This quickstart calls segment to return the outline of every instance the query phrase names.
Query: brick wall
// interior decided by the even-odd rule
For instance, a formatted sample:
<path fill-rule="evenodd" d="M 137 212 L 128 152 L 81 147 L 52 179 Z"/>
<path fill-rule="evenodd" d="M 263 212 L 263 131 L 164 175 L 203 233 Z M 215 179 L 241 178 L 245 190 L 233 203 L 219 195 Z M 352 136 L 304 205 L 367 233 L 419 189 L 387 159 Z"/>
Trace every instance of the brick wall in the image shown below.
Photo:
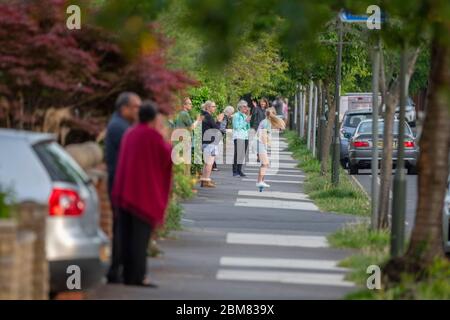
<path fill-rule="evenodd" d="M 45 222 L 47 215 L 47 207 L 38 205 L 31 203 L 24 203 L 17 206 L 14 215 L 16 219 L 6 219 L 0 220 L 0 300 L 9 299 L 48 299 L 49 279 L 48 263 L 46 258 L 45 245 Z"/>

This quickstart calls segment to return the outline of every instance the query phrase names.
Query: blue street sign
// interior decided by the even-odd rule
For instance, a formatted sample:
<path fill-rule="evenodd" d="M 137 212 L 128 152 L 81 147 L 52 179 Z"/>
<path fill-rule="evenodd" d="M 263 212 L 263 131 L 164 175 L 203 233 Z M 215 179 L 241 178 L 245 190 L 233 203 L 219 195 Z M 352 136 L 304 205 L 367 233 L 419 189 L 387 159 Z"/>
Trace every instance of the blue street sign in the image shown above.
<path fill-rule="evenodd" d="M 349 12 L 345 11 L 341 11 L 339 15 L 340 18 L 342 22 L 349 23 L 366 23 L 369 17 L 369 15 L 362 14 L 360 15 L 353 14 Z M 385 15 L 382 11 L 381 16 L 381 23 L 385 22 Z"/>

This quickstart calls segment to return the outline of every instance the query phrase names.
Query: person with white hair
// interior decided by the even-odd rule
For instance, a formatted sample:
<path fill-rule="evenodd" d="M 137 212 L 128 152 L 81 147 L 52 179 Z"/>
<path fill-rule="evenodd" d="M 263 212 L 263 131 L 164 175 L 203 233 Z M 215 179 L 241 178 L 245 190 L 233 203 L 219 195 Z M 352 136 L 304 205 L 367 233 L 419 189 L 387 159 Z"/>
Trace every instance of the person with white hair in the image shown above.
<path fill-rule="evenodd" d="M 237 176 L 246 177 L 242 170 L 242 167 L 245 161 L 245 157 L 247 152 L 250 126 L 250 121 L 249 108 L 248 103 L 244 100 L 240 100 L 237 105 L 238 112 L 233 116 L 232 125 L 233 123 L 233 131 L 234 153 L 233 172 L 233 176 Z"/>
<path fill-rule="evenodd" d="M 220 126 L 220 130 L 224 135 L 226 134 L 226 130 L 228 126 L 228 125 L 231 121 L 233 115 L 235 111 L 233 107 L 232 106 L 228 106 L 223 110 L 224 116 L 224 118 Z"/>
<path fill-rule="evenodd" d="M 204 159 L 204 164 L 203 171 L 201 179 L 201 187 L 214 188 L 215 186 L 214 182 L 212 181 L 210 177 L 214 161 L 218 153 L 218 149 L 219 139 L 215 139 L 215 137 L 210 130 L 215 130 L 220 133 L 220 124 L 224 118 L 224 114 L 219 114 L 216 120 L 214 120 L 213 115 L 216 110 L 216 106 L 215 102 L 211 101 L 206 101 L 204 104 L 204 109 L 202 113 L 203 117 L 202 126 L 202 147 Z"/>

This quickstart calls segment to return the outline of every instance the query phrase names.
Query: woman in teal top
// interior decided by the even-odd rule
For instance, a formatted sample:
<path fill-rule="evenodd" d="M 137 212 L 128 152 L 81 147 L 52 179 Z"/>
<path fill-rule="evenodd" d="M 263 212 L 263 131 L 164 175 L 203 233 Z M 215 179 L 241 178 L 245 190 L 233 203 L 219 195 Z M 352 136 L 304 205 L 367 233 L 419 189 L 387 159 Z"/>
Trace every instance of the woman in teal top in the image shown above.
<path fill-rule="evenodd" d="M 250 125 L 250 121 L 249 108 L 247 102 L 244 100 L 240 100 L 237 106 L 238 111 L 233 117 L 232 125 L 233 129 L 234 154 L 233 171 L 233 176 L 239 176 L 243 177 L 247 176 L 242 172 L 242 166 L 245 160 L 246 153 L 248 148 L 248 141 Z"/>

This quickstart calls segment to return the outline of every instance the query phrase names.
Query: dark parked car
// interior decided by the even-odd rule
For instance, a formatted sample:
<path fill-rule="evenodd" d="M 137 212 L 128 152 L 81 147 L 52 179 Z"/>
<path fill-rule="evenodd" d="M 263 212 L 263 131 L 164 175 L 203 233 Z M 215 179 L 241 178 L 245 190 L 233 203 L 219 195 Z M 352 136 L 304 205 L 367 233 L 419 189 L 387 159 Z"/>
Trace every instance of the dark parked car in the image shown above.
<path fill-rule="evenodd" d="M 358 170 L 371 168 L 372 150 L 373 143 L 372 138 L 372 120 L 365 120 L 360 122 L 349 142 L 349 174 L 358 174 Z M 418 149 L 415 137 L 409 125 L 405 122 L 405 139 L 404 143 L 405 149 L 405 165 L 409 174 L 416 174 L 416 166 L 418 155 Z M 393 165 L 396 166 L 397 158 L 397 143 L 399 120 L 395 120 L 393 127 Z M 378 122 L 379 128 L 379 137 L 377 144 L 379 149 L 383 149 L 383 139 L 384 121 L 380 119 Z M 378 159 L 381 160 L 381 151 Z"/>

